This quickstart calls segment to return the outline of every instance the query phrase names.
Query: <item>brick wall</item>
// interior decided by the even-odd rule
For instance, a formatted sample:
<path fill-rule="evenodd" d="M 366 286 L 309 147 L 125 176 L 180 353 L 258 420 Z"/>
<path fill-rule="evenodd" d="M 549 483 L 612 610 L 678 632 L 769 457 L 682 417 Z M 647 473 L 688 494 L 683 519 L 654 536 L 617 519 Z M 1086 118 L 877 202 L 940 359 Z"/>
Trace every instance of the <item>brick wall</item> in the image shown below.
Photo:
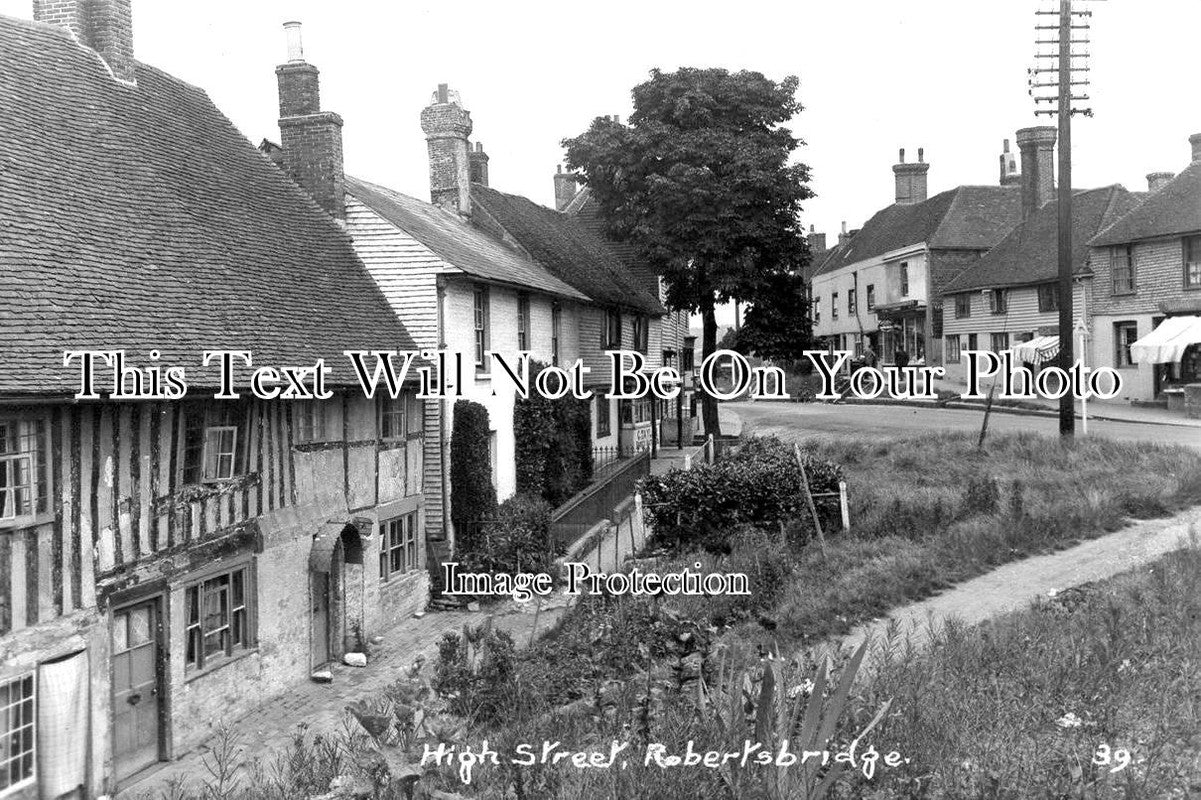
<path fill-rule="evenodd" d="M 134 81 L 133 45 L 131 0 L 34 0 L 34 20 L 68 28 L 83 45 L 91 48 L 101 55 L 116 77 L 128 81 Z"/>
<path fill-rule="evenodd" d="M 330 111 L 305 116 L 285 117 L 279 120 L 282 143 L 285 154 L 284 164 L 286 173 L 299 185 L 325 210 L 337 219 L 345 218 L 345 200 L 342 134 L 342 118 Z"/>
<path fill-rule="evenodd" d="M 434 203 L 460 213 L 467 214 L 471 212 L 469 187 L 470 181 L 469 137 L 472 131 L 472 121 L 469 113 L 449 97 L 445 86 L 439 86 L 439 101 L 427 107 L 421 112 L 421 126 L 427 137 L 429 159 L 431 199 Z"/>

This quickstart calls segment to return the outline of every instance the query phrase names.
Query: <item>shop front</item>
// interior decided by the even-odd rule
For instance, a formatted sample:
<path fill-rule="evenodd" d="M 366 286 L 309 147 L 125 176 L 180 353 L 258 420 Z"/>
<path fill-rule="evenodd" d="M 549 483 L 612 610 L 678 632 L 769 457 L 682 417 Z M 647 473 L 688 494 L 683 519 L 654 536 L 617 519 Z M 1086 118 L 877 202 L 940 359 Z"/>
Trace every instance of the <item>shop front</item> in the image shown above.
<path fill-rule="evenodd" d="M 874 309 L 878 320 L 879 339 L 880 347 L 878 355 L 882 362 L 887 364 L 906 363 L 924 363 L 927 354 L 926 343 L 926 307 L 915 302 L 886 306 L 878 306 Z"/>

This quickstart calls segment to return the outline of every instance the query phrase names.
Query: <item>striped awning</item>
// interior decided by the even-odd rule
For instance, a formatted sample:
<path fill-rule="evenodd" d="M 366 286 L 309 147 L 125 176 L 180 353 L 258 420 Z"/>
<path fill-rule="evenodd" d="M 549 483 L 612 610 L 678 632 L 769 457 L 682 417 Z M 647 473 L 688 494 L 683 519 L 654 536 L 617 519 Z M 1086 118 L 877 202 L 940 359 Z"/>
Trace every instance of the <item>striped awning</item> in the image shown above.
<path fill-rule="evenodd" d="M 1039 336 L 1028 341 L 1017 344 L 1011 350 L 1016 360 L 1024 363 L 1039 364 L 1054 359 L 1059 353 L 1060 345 L 1058 336 Z"/>
<path fill-rule="evenodd" d="M 1146 364 L 1174 363 L 1182 360 L 1185 350 L 1191 345 L 1201 343 L 1201 316 L 1182 316 L 1167 318 L 1157 327 L 1145 336 L 1133 343 L 1130 348 L 1131 358 L 1135 363 Z"/>

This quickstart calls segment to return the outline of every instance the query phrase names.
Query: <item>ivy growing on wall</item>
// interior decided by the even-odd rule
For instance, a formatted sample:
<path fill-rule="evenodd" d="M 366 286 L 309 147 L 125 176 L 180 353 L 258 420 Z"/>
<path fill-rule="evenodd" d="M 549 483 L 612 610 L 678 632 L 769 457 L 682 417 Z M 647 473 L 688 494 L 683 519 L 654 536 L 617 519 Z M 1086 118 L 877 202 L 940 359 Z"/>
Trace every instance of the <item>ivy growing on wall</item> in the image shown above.
<path fill-rule="evenodd" d="M 539 495 L 553 506 L 557 506 L 588 485 L 592 478 L 591 419 L 589 401 L 568 397 L 551 400 L 531 391 L 530 399 L 517 399 L 514 408 L 516 491 Z M 536 376 L 546 367 L 542 363 L 530 362 L 531 376 Z"/>
<path fill-rule="evenodd" d="M 483 405 L 467 400 L 459 400 L 454 404 L 450 470 L 451 490 L 451 515 L 459 540 L 459 549 L 470 550 L 472 546 L 471 538 L 478 533 L 479 521 L 490 519 L 494 516 L 497 504 L 496 491 L 492 483 L 489 416 L 487 410 Z"/>

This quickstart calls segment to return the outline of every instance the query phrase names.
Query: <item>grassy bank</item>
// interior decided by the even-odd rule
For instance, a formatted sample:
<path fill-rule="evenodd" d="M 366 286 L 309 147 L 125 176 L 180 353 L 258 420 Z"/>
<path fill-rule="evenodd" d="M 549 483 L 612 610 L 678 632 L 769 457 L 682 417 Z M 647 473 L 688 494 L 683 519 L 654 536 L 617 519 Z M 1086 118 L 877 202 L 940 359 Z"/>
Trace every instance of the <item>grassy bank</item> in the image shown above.
<path fill-rule="evenodd" d="M 887 698 L 893 711 L 876 730 L 874 740 L 911 758 L 912 769 L 859 781 L 851 795 L 886 800 L 897 798 L 1161 798 L 1197 796 L 1201 791 L 1201 552 L 1195 546 L 1160 559 L 1155 565 L 1037 603 L 1032 609 L 965 630 L 953 625 L 940 632 L 922 654 L 894 641 L 866 692 L 859 699 L 858 719 L 866 717 Z"/>

